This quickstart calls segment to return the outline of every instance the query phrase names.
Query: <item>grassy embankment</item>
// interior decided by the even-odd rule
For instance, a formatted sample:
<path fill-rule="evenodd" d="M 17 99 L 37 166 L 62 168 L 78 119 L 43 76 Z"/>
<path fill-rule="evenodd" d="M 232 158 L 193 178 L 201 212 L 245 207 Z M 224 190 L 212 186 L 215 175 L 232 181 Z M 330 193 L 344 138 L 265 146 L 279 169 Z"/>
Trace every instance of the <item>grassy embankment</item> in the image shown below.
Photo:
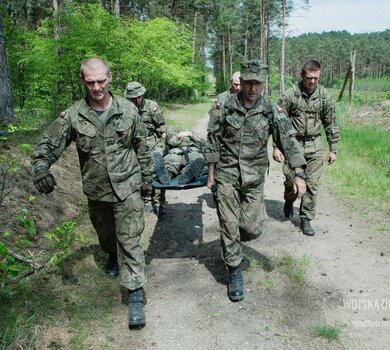
<path fill-rule="evenodd" d="M 381 80 L 362 80 L 357 82 L 353 102 L 349 105 L 347 95 L 341 102 L 337 102 L 337 108 L 341 137 L 336 163 L 332 166 L 325 166 L 326 176 L 326 182 L 338 197 L 342 198 L 362 215 L 368 216 L 374 212 L 390 219 L 390 107 L 390 79 Z M 377 231 L 385 233 L 390 233 L 389 223 L 378 222 Z M 334 96 L 337 97 L 338 91 L 333 90 Z M 379 106 L 387 102 L 387 108 Z"/>

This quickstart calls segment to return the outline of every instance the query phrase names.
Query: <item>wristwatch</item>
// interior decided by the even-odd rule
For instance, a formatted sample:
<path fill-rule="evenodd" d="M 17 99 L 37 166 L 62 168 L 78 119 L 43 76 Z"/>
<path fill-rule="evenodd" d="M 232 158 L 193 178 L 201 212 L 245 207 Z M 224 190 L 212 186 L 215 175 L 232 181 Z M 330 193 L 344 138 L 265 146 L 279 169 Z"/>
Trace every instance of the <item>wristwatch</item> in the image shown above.
<path fill-rule="evenodd" d="M 295 173 L 295 177 L 299 177 L 304 180 L 307 178 L 304 172 L 297 172 L 299 173 Z"/>

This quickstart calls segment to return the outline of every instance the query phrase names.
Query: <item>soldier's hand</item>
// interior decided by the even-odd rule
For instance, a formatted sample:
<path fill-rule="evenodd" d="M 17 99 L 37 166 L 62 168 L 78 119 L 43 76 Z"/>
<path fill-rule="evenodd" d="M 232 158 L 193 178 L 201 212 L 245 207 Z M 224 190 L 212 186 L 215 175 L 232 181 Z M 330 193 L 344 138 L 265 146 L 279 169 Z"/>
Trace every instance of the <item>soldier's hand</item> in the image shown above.
<path fill-rule="evenodd" d="M 294 193 L 296 193 L 298 199 L 302 198 L 303 196 L 306 192 L 306 181 L 303 179 L 299 177 L 295 177 L 294 180 Z"/>
<path fill-rule="evenodd" d="M 278 162 L 282 162 L 284 159 L 284 157 L 282 153 L 278 148 L 274 148 L 273 151 L 272 155 L 274 160 Z"/>
<path fill-rule="evenodd" d="M 57 184 L 55 179 L 53 175 L 47 170 L 45 170 L 37 173 L 34 178 L 34 184 L 37 190 L 41 193 L 43 193 L 48 194 L 52 192 Z"/>
<path fill-rule="evenodd" d="M 336 157 L 336 153 L 332 152 L 329 152 L 327 157 L 327 161 L 328 165 L 332 165 L 336 159 L 337 155 Z"/>
<path fill-rule="evenodd" d="M 142 181 L 141 188 L 141 196 L 143 197 L 147 197 L 151 195 L 153 187 L 152 187 L 151 183 L 143 182 Z"/>

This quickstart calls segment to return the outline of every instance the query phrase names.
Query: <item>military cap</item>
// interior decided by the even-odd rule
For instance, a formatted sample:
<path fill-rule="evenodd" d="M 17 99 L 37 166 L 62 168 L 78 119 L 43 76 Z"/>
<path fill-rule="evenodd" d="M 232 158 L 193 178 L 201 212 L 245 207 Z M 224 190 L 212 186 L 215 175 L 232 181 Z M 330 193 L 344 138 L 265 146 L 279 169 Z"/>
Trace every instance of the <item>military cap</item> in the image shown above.
<path fill-rule="evenodd" d="M 137 82 L 134 81 L 127 84 L 124 94 L 124 97 L 129 98 L 135 98 L 144 95 L 146 91 L 146 88 L 141 84 Z"/>
<path fill-rule="evenodd" d="M 262 62 L 258 60 L 251 60 L 249 61 L 245 61 L 241 63 L 241 69 L 240 71 L 242 80 L 255 80 L 261 83 L 262 83 L 266 82 L 266 78 L 268 70 L 268 66 Z"/>

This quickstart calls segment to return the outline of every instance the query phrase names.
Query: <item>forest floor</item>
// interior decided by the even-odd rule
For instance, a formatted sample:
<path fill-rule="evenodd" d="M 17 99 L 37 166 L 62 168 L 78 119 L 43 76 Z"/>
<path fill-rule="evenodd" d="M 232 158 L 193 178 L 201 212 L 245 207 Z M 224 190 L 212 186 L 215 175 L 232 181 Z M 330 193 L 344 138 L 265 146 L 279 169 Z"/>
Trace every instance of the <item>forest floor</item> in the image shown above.
<path fill-rule="evenodd" d="M 379 229 L 390 223 L 390 218 L 370 211 L 370 208 L 353 209 L 347 201 L 337 198 L 325 180 L 320 190 L 318 211 L 313 224 L 317 231 L 316 236 L 308 237 L 300 232 L 297 205 L 292 222 L 283 217 L 283 177 L 280 164 L 271 161 L 270 171 L 266 179 L 265 194 L 267 218 L 262 236 L 244 245 L 243 275 L 245 283 L 245 300 L 233 304 L 227 297 L 227 272 L 221 260 L 217 217 L 212 195 L 206 187 L 187 190 L 167 191 L 168 214 L 160 218 L 153 214 L 146 213 L 146 227 L 142 239 L 146 254 L 148 282 L 145 286 L 147 301 L 145 308 L 147 320 L 146 327 L 138 331 L 130 331 L 127 327 L 127 306 L 121 302 L 118 280 L 110 281 L 115 291 L 108 324 L 102 320 L 91 325 L 83 349 L 193 350 L 276 349 L 390 349 L 390 234 Z M 38 196 L 34 205 L 37 224 L 58 222 L 65 216 L 76 214 L 82 199 L 79 183 L 77 162 L 72 147 L 52 168 L 59 184 L 57 190 L 47 196 Z M 69 345 L 69 329 L 66 322 L 63 327 L 40 329 L 37 339 L 37 349 L 78 349 L 77 345 Z M 11 204 L 32 191 L 31 169 L 13 193 L 12 200 L 8 198 L 1 212 L 1 220 L 15 216 Z M 315 331 L 316 327 L 323 329 L 330 326 L 341 333 L 337 340 L 319 336 Z M 95 267 L 86 249 L 84 254 L 78 256 L 78 265 L 86 266 L 87 271 Z M 197 135 L 205 136 L 207 121 L 205 116 L 194 130 Z M 93 228 L 87 223 L 78 228 L 93 235 Z"/>

